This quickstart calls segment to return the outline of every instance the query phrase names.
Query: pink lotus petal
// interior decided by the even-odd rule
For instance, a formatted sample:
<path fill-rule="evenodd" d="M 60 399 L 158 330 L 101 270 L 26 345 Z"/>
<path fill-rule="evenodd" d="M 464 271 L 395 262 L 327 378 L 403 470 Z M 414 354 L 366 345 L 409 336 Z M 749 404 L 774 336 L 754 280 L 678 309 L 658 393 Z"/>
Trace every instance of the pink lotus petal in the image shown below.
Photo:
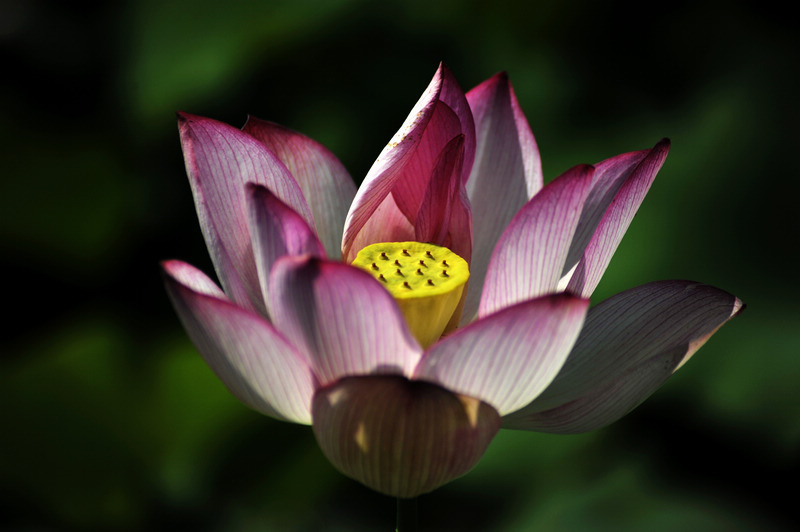
<path fill-rule="evenodd" d="M 169 261 L 162 264 L 168 292 L 183 324 L 193 342 L 209 366 L 237 398 L 255 410 L 276 418 L 304 424 L 311 424 L 311 401 L 315 388 L 315 378 L 308 364 L 300 353 L 279 334 L 263 318 L 228 301 L 210 279 L 190 265 L 176 261 Z"/>
<path fill-rule="evenodd" d="M 345 218 L 356 191 L 355 184 L 347 171 L 338 159 L 326 148 L 317 142 L 301 134 L 279 125 L 249 116 L 243 130 L 261 142 L 283 162 L 297 181 L 309 206 L 315 222 L 317 233 L 329 257 L 336 258 L 340 257 L 342 236 Z"/>
<path fill-rule="evenodd" d="M 248 308 L 263 311 L 263 302 L 247 223 L 248 217 L 244 185 L 249 182 L 264 185 L 313 226 L 313 219 L 299 187 L 285 166 L 259 142 L 237 129 L 217 121 L 184 113 L 179 113 L 179 128 L 187 170 L 202 230 L 216 270 L 225 291 L 235 302 Z"/>
<path fill-rule="evenodd" d="M 479 309 L 479 316 L 485 316 L 518 302 L 555 292 L 567 255 L 585 198 L 590 186 L 594 168 L 583 164 L 570 170 L 547 185 L 524 206 L 514 218 L 500 239 L 489 263 Z"/>
<path fill-rule="evenodd" d="M 583 432 L 609 424 L 628 412 L 651 394 L 726 322 L 743 310 L 742 302 L 734 296 L 711 286 L 687 281 L 662 281 L 641 286 L 609 298 L 589 311 L 583 331 L 562 370 L 547 390 L 529 405 L 505 418 L 504 426 L 530 430 L 560 432 Z"/>
<path fill-rule="evenodd" d="M 477 313 L 484 280 L 491 254 L 504 230 L 523 205 L 541 189 L 543 181 L 538 147 L 506 74 L 500 73 L 472 89 L 466 96 L 474 116 L 477 140 L 475 161 L 467 185 L 467 189 L 472 209 L 474 249 L 470 266 L 471 275 L 464 313 L 464 323 L 471 321 Z"/>
<path fill-rule="evenodd" d="M 347 215 L 342 246 L 344 262 L 352 262 L 360 248 L 356 249 L 354 244 L 357 239 L 364 245 L 390 240 L 379 231 L 384 225 L 380 219 L 376 219 L 376 212 L 390 194 L 393 198 L 393 204 L 407 219 L 416 221 L 417 215 L 437 160 L 445 145 L 458 135 L 464 135 L 464 161 L 462 167 L 462 182 L 466 181 L 474 157 L 475 141 L 474 125 L 465 96 L 447 67 L 442 64 L 430 84 L 411 112 L 403 125 L 384 149 L 368 173 L 359 189 Z M 371 240 L 360 235 L 367 222 L 371 222 Z"/>
<path fill-rule="evenodd" d="M 390 374 L 409 375 L 421 356 L 421 349 L 410 333 L 403 317 L 390 294 L 369 274 L 357 268 L 340 263 L 308 257 L 297 258 L 287 256 L 275 262 L 270 279 L 270 304 L 276 328 L 288 337 L 313 361 L 313 367 L 322 387 L 344 376 L 375 374 Z"/>
<path fill-rule="evenodd" d="M 587 199 L 565 267 L 565 273 L 577 265 L 569 281 L 567 290 L 589 297 L 596 287 L 663 163 L 669 150 L 669 141 L 665 138 L 650 150 L 624 154 L 602 162 L 597 165 L 592 189 Z"/>
<path fill-rule="evenodd" d="M 551 295 L 514 305 L 473 323 L 435 344 L 429 349 L 415 372 L 414 378 L 432 381 L 458 393 L 481 399 L 491 405 L 502 415 L 512 412 L 527 404 L 544 390 L 556 375 L 567 357 L 581 329 L 589 302 L 566 294 Z"/>
<path fill-rule="evenodd" d="M 247 188 L 251 230 L 253 239 L 253 249 L 266 308 L 269 315 L 269 275 L 272 267 L 276 260 L 285 255 L 302 255 L 307 254 L 319 257 L 325 257 L 325 250 L 316 235 L 303 218 L 279 199 L 268 189 L 260 185 L 248 184 Z"/>

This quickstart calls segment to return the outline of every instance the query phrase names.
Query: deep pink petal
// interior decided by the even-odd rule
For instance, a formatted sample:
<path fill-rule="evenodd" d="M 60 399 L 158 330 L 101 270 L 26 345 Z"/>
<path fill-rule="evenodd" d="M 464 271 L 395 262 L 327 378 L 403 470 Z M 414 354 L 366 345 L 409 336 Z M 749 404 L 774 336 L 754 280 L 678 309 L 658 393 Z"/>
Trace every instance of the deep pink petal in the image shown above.
<path fill-rule="evenodd" d="M 539 150 L 527 121 L 519 106 L 516 96 L 506 73 L 499 73 L 471 90 L 466 96 L 474 116 L 477 140 L 475 161 L 467 185 L 467 189 L 471 204 L 474 249 L 472 254 L 470 284 L 464 312 L 464 322 L 470 321 L 477 313 L 485 276 L 491 255 L 501 235 L 513 217 L 542 187 L 543 182 Z"/>
<path fill-rule="evenodd" d="M 623 154 L 597 164 L 592 189 L 587 198 L 565 267 L 565 274 L 573 268 L 576 268 L 568 283 L 568 290 L 589 297 L 596 287 L 663 163 L 669 151 L 669 141 L 665 138 L 650 150 Z"/>
<path fill-rule="evenodd" d="M 390 374 L 409 375 L 421 356 L 421 349 L 410 333 L 404 319 L 392 297 L 377 281 L 364 271 L 341 263 L 312 258 L 283 257 L 274 264 L 270 280 L 270 304 L 276 328 L 292 340 L 312 361 L 322 387 L 344 376 L 375 374 Z"/>
<path fill-rule="evenodd" d="M 176 261 L 169 261 L 162 264 L 168 292 L 180 318 L 191 339 L 209 366 L 236 397 L 252 408 L 272 417 L 304 424 L 311 424 L 311 401 L 315 388 L 315 379 L 309 365 L 300 353 L 263 318 L 230 302 L 210 280 L 190 265 Z"/>
<path fill-rule="evenodd" d="M 456 136 L 464 134 L 464 153 L 461 174 L 463 184 L 466 180 L 474 158 L 475 140 L 474 125 L 466 98 L 448 69 L 442 64 L 430 84 L 411 112 L 403 125 L 384 149 L 368 173 L 357 193 L 347 217 L 342 245 L 344 261 L 351 262 L 360 248 L 354 247 L 357 240 L 362 246 L 390 239 L 380 231 L 385 225 L 381 219 L 375 220 L 375 216 L 390 214 L 393 221 L 391 228 L 397 227 L 395 209 L 408 220 L 416 222 L 418 212 L 437 161 L 445 146 Z M 391 193 L 392 209 L 378 211 L 380 206 L 385 206 Z M 360 234 L 370 223 L 369 239 Z"/>
<path fill-rule="evenodd" d="M 589 311 L 583 331 L 562 370 L 547 390 L 529 405 L 505 418 L 504 423 L 507 427 L 550 432 L 583 432 L 609 424 L 628 412 L 654 392 L 661 384 L 696 352 L 722 325 L 741 311 L 744 306 L 739 299 L 715 287 L 687 281 L 662 281 L 641 286 L 609 298 Z"/>
<path fill-rule="evenodd" d="M 246 203 L 245 184 L 249 182 L 264 185 L 305 219 L 313 228 L 313 219 L 297 183 L 283 164 L 258 141 L 237 129 L 217 121 L 184 113 L 179 113 L 179 127 L 186 166 L 203 234 L 221 283 L 229 297 L 240 305 L 263 312 L 263 298 L 261 293 L 251 244 Z"/>
<path fill-rule="evenodd" d="M 570 170 L 550 183 L 529 201 L 514 218 L 500 239 L 489 263 L 478 315 L 484 316 L 518 302 L 555 292 L 567 255 L 585 198 L 590 186 L 594 168 L 583 164 Z"/>
<path fill-rule="evenodd" d="M 491 405 L 502 415 L 512 412 L 527 404 L 544 390 L 556 375 L 570 352 L 581 328 L 589 302 L 566 294 L 556 294 L 528 301 L 509 307 L 469 325 L 431 347 L 415 372 L 415 378 L 434 382 L 458 393 L 481 399 Z"/>
<path fill-rule="evenodd" d="M 249 116 L 243 130 L 261 142 L 283 162 L 297 181 L 309 206 L 314 219 L 318 236 L 324 245 L 328 255 L 333 258 L 340 258 L 342 236 L 345 218 L 356 191 L 355 184 L 347 171 L 341 163 L 329 150 L 319 143 L 301 134 L 279 125 Z"/>
<path fill-rule="evenodd" d="M 247 184 L 250 229 L 254 240 L 252 244 L 262 291 L 266 308 L 269 316 L 269 275 L 272 267 L 276 260 L 285 255 L 302 255 L 307 254 L 319 257 L 325 257 L 325 251 L 322 244 L 303 218 L 278 198 L 268 189 L 260 185 Z"/>

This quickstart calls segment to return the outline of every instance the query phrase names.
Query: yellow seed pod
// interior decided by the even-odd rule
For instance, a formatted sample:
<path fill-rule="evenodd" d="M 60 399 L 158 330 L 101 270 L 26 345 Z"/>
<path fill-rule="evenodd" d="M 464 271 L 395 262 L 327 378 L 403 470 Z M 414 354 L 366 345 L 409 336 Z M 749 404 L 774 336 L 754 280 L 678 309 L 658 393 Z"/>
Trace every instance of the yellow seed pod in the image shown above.
<path fill-rule="evenodd" d="M 406 242 L 392 242 L 372 244 L 360 250 L 352 264 L 372 274 L 395 298 L 412 332 L 423 347 L 427 347 L 439 339 L 458 307 L 466 284 L 469 278 L 469 268 L 467 262 L 447 248 L 430 244 L 410 241 Z"/>

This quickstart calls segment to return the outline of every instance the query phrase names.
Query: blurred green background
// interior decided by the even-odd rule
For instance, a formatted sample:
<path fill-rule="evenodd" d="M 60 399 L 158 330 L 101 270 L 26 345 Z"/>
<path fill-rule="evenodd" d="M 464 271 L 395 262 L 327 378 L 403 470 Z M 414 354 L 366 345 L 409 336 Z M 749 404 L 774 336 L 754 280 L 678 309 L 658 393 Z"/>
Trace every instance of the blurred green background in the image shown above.
<path fill-rule="evenodd" d="M 673 139 L 672 152 L 596 293 L 595 301 L 653 279 L 686 278 L 719 286 L 743 298 L 750 308 L 716 335 L 685 368 L 640 408 L 607 429 L 576 437 L 502 431 L 474 471 L 419 500 L 423 530 L 523 531 L 528 530 L 790 530 L 794 526 L 800 440 L 800 322 L 798 272 L 798 59 L 798 20 L 769 2 L 436 1 L 373 2 L 360 0 L 232 2 L 3 0 L 0 4 L 2 71 L 0 219 L 5 301 L 0 372 L 0 529 L 25 531 L 176 530 L 215 531 L 305 530 L 392 530 L 395 503 L 338 474 L 319 452 L 310 429 L 264 418 L 233 400 L 191 346 L 164 293 L 157 262 L 178 257 L 211 272 L 183 166 L 174 113 L 180 109 L 241 126 L 248 114 L 285 124 L 328 145 L 359 182 L 444 59 L 466 90 L 500 70 L 507 70 L 540 145 L 546 181 L 572 166 L 651 146 L 665 135 Z"/>

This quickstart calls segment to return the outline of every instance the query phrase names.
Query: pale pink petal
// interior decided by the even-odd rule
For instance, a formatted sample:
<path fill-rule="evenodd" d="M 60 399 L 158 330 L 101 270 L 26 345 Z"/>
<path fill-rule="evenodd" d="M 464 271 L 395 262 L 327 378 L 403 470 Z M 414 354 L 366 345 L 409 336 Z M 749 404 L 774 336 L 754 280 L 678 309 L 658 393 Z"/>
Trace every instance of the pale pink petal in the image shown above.
<path fill-rule="evenodd" d="M 634 288 L 606 300 L 589 311 L 583 331 L 562 370 L 550 386 L 531 404 L 504 418 L 507 427 L 550 432 L 580 432 L 595 429 L 615 421 L 649 396 L 726 322 L 742 310 L 743 304 L 739 299 L 715 287 L 687 281 L 661 281 Z"/>
<path fill-rule="evenodd" d="M 563 273 L 575 268 L 566 287 L 570 291 L 588 297 L 592 294 L 663 163 L 669 150 L 669 141 L 665 139 L 649 150 L 624 154 L 597 164 L 592 189 L 587 198 Z"/>
<path fill-rule="evenodd" d="M 570 352 L 582 326 L 589 302 L 566 294 L 556 294 L 528 301 L 509 307 L 471 324 L 433 345 L 426 353 L 415 373 L 414 378 L 434 382 L 458 393 L 481 399 L 491 405 L 502 415 L 512 412 L 527 404 L 544 390 L 556 375 Z"/>
<path fill-rule="evenodd" d="M 300 353 L 263 318 L 234 304 L 225 298 L 211 280 L 189 265 L 175 260 L 162 263 L 167 290 L 181 320 L 191 339 L 209 366 L 236 397 L 255 410 L 276 418 L 304 424 L 311 424 L 311 401 L 315 388 L 315 378 L 309 365 Z"/>
<path fill-rule="evenodd" d="M 500 73 L 472 89 L 466 96 L 474 116 L 477 137 L 475 161 L 467 185 L 468 195 L 471 203 L 474 248 L 470 265 L 470 289 L 467 294 L 464 316 L 464 323 L 471 321 L 477 313 L 485 276 L 491 255 L 502 233 L 522 206 L 542 188 L 542 172 L 538 147 L 506 74 Z"/>
<path fill-rule="evenodd" d="M 464 135 L 464 151 L 461 180 L 466 181 L 474 156 L 475 134 L 471 113 L 465 97 L 449 70 L 442 64 L 424 94 L 414 107 L 403 125 L 384 149 L 369 171 L 357 193 L 347 217 L 342 245 L 343 255 L 346 262 L 351 262 L 359 250 L 354 247 L 355 240 L 368 244 L 388 240 L 378 229 L 384 225 L 379 221 L 372 224 L 371 233 L 374 237 L 371 241 L 359 235 L 369 221 L 391 193 L 395 207 L 410 221 L 415 220 L 437 160 L 445 145 L 458 135 Z"/>
<path fill-rule="evenodd" d="M 341 163 L 329 150 L 319 143 L 301 134 L 279 125 L 249 116 L 243 130 L 261 142 L 283 162 L 297 181 L 309 206 L 315 222 L 317 233 L 329 257 L 339 258 L 341 253 L 341 244 L 345 218 L 356 191 L 355 184 L 347 171 Z"/>
<path fill-rule="evenodd" d="M 594 168 L 583 164 L 570 170 L 547 185 L 526 204 L 514 218 L 500 239 L 489 263 L 479 309 L 479 316 L 485 316 L 518 302 L 555 292 L 591 180 Z"/>
<path fill-rule="evenodd" d="M 186 166 L 202 231 L 218 276 L 225 291 L 237 304 L 263 312 L 263 299 L 260 290 L 256 266 L 252 251 L 244 184 L 251 182 L 264 185 L 305 219 L 313 226 L 311 214 L 298 185 L 284 165 L 259 142 L 234 127 L 210 119 L 183 113 L 179 113 L 179 128 Z"/>
<path fill-rule="evenodd" d="M 325 257 L 325 250 L 316 235 L 303 218 L 279 199 L 268 189 L 260 185 L 248 184 L 247 186 L 251 233 L 253 238 L 253 248 L 261 287 L 267 312 L 269 316 L 269 275 L 272 267 L 276 260 L 285 255 L 302 255 L 307 254 L 319 257 Z"/>
<path fill-rule="evenodd" d="M 270 279 L 270 304 L 276 328 L 290 338 L 313 362 L 313 366 L 322 386 L 345 376 L 375 374 L 409 375 L 421 356 L 421 349 L 410 333 L 403 317 L 389 292 L 367 273 L 357 268 L 340 263 L 310 257 L 300 258 L 287 256 L 275 262 Z"/>

